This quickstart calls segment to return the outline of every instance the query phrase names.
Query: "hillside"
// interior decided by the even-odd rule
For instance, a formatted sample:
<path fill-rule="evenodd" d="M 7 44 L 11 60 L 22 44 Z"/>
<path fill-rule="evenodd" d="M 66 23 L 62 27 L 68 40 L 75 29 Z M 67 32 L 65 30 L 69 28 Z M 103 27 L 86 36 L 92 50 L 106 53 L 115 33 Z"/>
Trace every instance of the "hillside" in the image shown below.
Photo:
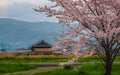
<path fill-rule="evenodd" d="M 58 24 L 59 23 L 45 22 L 29 22 L 21 21 L 13 19 L 1 18 L 0 21 L 0 45 L 2 41 L 3 42 L 6 44 L 9 44 L 11 47 L 12 48 L 29 47 L 27 46 L 31 45 L 37 41 L 41 40 L 45 40 L 49 42 L 49 43 L 53 43 L 54 41 L 53 42 L 53 37 L 55 37 L 59 30 L 62 29 L 62 25 Z"/>

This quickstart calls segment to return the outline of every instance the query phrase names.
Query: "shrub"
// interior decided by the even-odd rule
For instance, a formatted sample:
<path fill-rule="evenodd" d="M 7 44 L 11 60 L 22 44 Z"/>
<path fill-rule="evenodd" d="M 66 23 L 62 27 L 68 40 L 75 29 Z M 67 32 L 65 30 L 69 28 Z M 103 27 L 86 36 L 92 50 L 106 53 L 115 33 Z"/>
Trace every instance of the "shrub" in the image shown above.
<path fill-rule="evenodd" d="M 64 69 L 68 70 L 72 69 L 72 66 L 70 65 L 66 65 L 65 64 Z"/>

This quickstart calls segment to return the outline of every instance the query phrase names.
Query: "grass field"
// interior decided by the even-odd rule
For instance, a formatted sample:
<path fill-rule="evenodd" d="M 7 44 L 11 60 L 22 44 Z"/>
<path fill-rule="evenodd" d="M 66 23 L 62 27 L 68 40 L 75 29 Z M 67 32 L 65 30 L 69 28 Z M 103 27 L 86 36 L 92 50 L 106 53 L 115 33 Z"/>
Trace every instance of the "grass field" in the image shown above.
<path fill-rule="evenodd" d="M 8 64 L 3 63 L 5 64 L 0 64 L 0 74 L 7 73 L 9 73 L 21 71 L 27 71 L 25 70 L 35 69 L 36 67 L 31 65 L 25 64 L 19 64 L 21 63 L 16 64 L 12 64 L 8 63 L 10 64 L 6 63 Z"/>
<path fill-rule="evenodd" d="M 86 64 L 78 68 L 78 70 L 73 69 L 75 68 L 71 69 L 66 70 L 68 69 L 58 69 L 51 71 L 42 73 L 34 74 L 35 75 L 103 75 L 103 71 L 104 73 L 102 65 L 98 64 Z M 114 64 L 113 66 L 112 75 L 120 75 L 120 65 L 118 64 Z"/>
<path fill-rule="evenodd" d="M 73 69 L 68 70 L 64 69 L 59 69 L 52 71 L 42 73 L 34 74 L 37 75 L 103 75 L 104 69 L 103 71 L 103 66 L 99 63 L 101 63 L 98 57 L 96 56 L 91 56 L 89 57 L 82 57 L 77 61 L 80 62 L 95 62 L 98 64 L 87 64 L 83 65 L 78 68 L 78 71 L 76 71 Z M 120 75 L 120 64 L 116 63 L 114 63 L 112 71 L 112 75 Z M 114 62 L 120 62 L 120 56 L 117 56 Z"/>
<path fill-rule="evenodd" d="M 64 62 L 68 61 L 71 57 L 63 56 L 56 56 L 50 55 L 52 56 L 18 56 L 20 57 L 16 56 L 12 56 L 8 57 L 9 56 L 5 57 L 0 57 L 0 63 L 29 63 L 34 62 L 32 63 L 36 62 L 34 63 L 41 62 Z"/>
<path fill-rule="evenodd" d="M 98 56 L 91 56 L 87 57 L 82 57 L 78 59 L 78 62 L 101 62 Z M 120 62 L 120 56 L 117 56 L 114 62 Z"/>
<path fill-rule="evenodd" d="M 24 71 L 32 69 L 33 69 L 37 68 L 33 66 L 28 64 L 29 63 L 34 62 L 32 63 L 44 62 L 42 63 L 47 62 L 65 62 L 69 60 L 69 59 L 73 57 L 61 56 L 56 56 L 50 55 L 52 56 L 21 56 L 17 57 L 17 56 L 0 57 L 0 75 L 4 73 L 8 73 L 15 72 Z M 78 71 L 77 71 L 74 69 L 58 69 L 51 71 L 42 73 L 34 74 L 35 75 L 103 75 L 103 71 L 104 73 L 102 65 L 99 64 L 101 63 L 98 63 L 99 61 L 100 62 L 98 58 L 95 56 L 90 56 L 88 57 L 82 57 L 77 61 L 80 62 L 97 62 L 97 63 L 97 64 L 86 64 L 79 67 L 78 66 Z M 114 63 L 112 73 L 112 75 L 120 75 L 120 64 L 116 63 Z M 115 62 L 120 62 L 120 56 L 117 56 L 115 60 Z M 16 74 L 19 75 L 27 75 L 25 74 Z"/>
<path fill-rule="evenodd" d="M 50 55 L 52 56 L 4 56 L 0 57 L 0 74 L 5 73 L 9 73 L 13 72 L 22 71 L 28 70 L 36 68 L 36 67 L 29 64 L 27 63 L 32 63 L 47 62 L 64 62 L 69 60 L 67 59 L 71 59 L 65 56 L 56 56 Z"/>

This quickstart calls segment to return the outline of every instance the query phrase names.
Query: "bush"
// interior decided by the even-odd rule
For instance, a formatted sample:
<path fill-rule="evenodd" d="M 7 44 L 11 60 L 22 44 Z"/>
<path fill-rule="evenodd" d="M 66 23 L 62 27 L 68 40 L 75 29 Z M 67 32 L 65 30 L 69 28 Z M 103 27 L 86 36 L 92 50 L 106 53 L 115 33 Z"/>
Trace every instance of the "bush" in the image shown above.
<path fill-rule="evenodd" d="M 72 66 L 70 65 L 66 65 L 65 64 L 64 69 L 68 70 L 72 69 Z"/>

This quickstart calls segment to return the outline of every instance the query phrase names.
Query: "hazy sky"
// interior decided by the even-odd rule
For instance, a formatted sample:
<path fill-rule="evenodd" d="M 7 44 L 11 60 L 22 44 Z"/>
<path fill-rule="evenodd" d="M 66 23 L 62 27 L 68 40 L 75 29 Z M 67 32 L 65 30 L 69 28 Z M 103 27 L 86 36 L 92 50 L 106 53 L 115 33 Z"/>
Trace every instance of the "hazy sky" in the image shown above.
<path fill-rule="evenodd" d="M 51 5 L 52 3 L 47 0 L 0 0 L 0 18 L 12 18 L 21 20 L 30 21 L 35 21 L 33 22 L 38 21 L 49 21 L 56 22 L 57 20 L 53 17 L 54 18 L 50 18 L 46 17 L 44 13 L 41 13 L 33 11 L 33 7 L 34 8 L 38 6 Z"/>

